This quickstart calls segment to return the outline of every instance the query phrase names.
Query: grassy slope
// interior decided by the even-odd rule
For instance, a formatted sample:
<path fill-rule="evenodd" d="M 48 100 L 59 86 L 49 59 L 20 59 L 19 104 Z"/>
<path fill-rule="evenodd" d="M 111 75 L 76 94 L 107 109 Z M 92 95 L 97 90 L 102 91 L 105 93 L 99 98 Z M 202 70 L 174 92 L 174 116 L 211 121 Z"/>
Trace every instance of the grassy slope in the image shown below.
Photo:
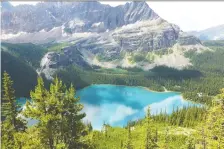
<path fill-rule="evenodd" d="M 173 126 L 169 126 L 164 123 L 152 122 L 151 121 L 150 126 L 151 135 L 155 137 L 156 133 L 156 129 L 158 132 L 158 143 L 157 141 L 158 148 L 163 148 L 165 144 L 165 137 L 167 132 L 168 145 L 170 149 L 171 148 L 175 149 L 180 147 L 184 147 L 185 143 L 187 139 L 187 136 L 194 135 L 195 131 L 194 129 L 190 128 L 179 127 Z M 107 127 L 107 132 L 103 132 L 95 131 L 91 132 L 88 137 L 93 140 L 94 140 L 95 147 L 98 149 L 114 149 L 125 148 L 125 146 L 127 142 L 128 136 L 128 131 L 126 128 L 112 127 Z M 147 128 L 147 124 L 146 119 L 139 124 L 136 125 L 132 127 L 131 134 L 131 143 L 133 147 L 133 149 L 143 149 L 145 148 L 145 144 Z"/>

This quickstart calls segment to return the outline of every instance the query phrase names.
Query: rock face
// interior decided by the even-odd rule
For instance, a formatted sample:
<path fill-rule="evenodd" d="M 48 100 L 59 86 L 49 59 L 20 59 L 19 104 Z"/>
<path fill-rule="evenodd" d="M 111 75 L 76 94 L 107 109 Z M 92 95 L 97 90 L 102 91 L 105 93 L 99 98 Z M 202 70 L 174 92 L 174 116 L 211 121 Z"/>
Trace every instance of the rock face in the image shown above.
<path fill-rule="evenodd" d="M 8 9 L 1 14 L 2 20 L 2 28 L 5 34 L 6 33 L 31 32 L 35 32 L 39 31 L 44 30 L 48 31 L 56 27 L 64 25 L 66 31 L 74 33 L 75 32 L 102 32 L 107 30 L 107 29 L 111 30 L 121 26 L 143 20 L 148 20 L 155 19 L 159 17 L 145 2 L 136 2 L 128 3 L 122 6 L 112 7 L 108 5 L 104 5 L 98 2 L 51 2 L 39 3 L 35 6 L 27 5 L 20 5 L 11 9 L 7 12 Z"/>
<path fill-rule="evenodd" d="M 55 41 L 74 41 L 82 48 L 92 49 L 93 53 L 98 52 L 103 50 L 108 51 L 111 53 L 116 53 L 122 50 L 132 51 L 137 50 L 150 51 L 170 47 L 174 45 L 179 37 L 180 31 L 179 27 L 166 21 L 161 18 L 150 8 L 146 2 L 135 2 L 127 3 L 124 5 L 113 7 L 96 2 L 49 2 L 39 3 L 35 6 L 29 5 L 21 5 L 14 7 L 7 2 L 3 2 L 4 5 L 2 5 L 4 10 L 1 14 L 2 20 L 2 40 L 9 42 L 18 42 L 22 43 L 26 42 L 39 43 L 43 43 Z M 200 43 L 199 40 L 188 37 L 180 38 L 180 43 Z"/>
<path fill-rule="evenodd" d="M 50 52 L 46 53 L 44 57 L 42 59 L 40 63 L 40 69 L 37 71 L 42 73 L 46 74 L 45 75 L 48 79 L 52 79 L 51 77 L 55 70 L 61 67 L 65 67 L 69 65 L 75 64 L 79 66 L 87 68 L 90 67 L 88 63 L 83 59 L 83 56 L 81 52 L 75 46 L 71 46 L 71 47 L 62 48 L 60 52 Z"/>
<path fill-rule="evenodd" d="M 41 62 L 41 71 L 50 76 L 55 69 L 73 64 L 76 64 L 80 66 L 87 67 L 92 64 L 103 66 L 110 66 L 114 67 L 119 66 L 137 66 L 139 65 L 128 64 L 129 54 L 144 53 L 147 55 L 147 53 L 171 48 L 175 45 L 185 46 L 192 45 L 199 45 L 201 44 L 200 40 L 193 36 L 183 33 L 178 26 L 170 23 L 160 17 L 150 8 L 146 2 L 135 2 L 127 3 L 124 5 L 113 7 L 96 2 L 43 2 L 45 3 L 40 3 L 35 6 L 27 5 L 12 7 L 7 6 L 1 14 L 2 20 L 2 34 L 1 38 L 3 41 L 15 43 L 25 43 L 29 42 L 37 44 L 52 42 L 57 42 L 61 43 L 65 42 L 74 44 L 71 47 L 63 48 L 61 52 L 50 52 L 45 55 Z M 141 67 L 149 69 L 157 65 L 157 63 L 151 64 L 155 56 L 148 54 L 150 60 L 142 62 Z M 158 60 L 161 64 L 166 63 L 169 59 L 164 62 L 160 59 Z M 185 65 L 180 65 L 181 67 L 187 65 L 188 61 L 187 60 Z M 101 59 L 106 63 L 99 63 Z M 170 56 L 171 58 L 178 56 Z"/>
<path fill-rule="evenodd" d="M 181 45 L 194 45 L 201 44 L 201 41 L 197 38 L 195 36 L 184 34 L 183 33 L 181 34 L 180 35 L 178 39 L 178 43 Z"/>

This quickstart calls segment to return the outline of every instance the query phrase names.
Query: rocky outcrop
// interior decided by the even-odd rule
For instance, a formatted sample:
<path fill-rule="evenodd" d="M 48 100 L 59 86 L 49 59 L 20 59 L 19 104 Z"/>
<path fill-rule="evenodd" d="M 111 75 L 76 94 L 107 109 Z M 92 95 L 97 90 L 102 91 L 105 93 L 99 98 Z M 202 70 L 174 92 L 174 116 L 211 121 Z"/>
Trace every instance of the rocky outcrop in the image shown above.
<path fill-rule="evenodd" d="M 182 35 L 179 27 L 166 21 L 161 18 L 150 8 L 146 2 L 135 2 L 127 3 L 124 5 L 113 7 L 99 3 L 100 2 L 49 2 L 39 3 L 35 6 L 29 5 L 23 5 L 7 9 L 1 14 L 2 18 L 2 40 L 4 41 L 18 43 L 30 42 L 38 44 L 56 41 L 65 42 L 74 42 L 82 49 L 91 50 L 92 53 L 98 53 L 100 52 L 110 56 L 118 54 L 123 50 L 130 52 L 135 50 L 150 51 L 172 47 L 177 42 L 184 45 L 189 44 L 196 44 L 201 42 L 198 39 L 192 36 Z"/>
<path fill-rule="evenodd" d="M 108 30 L 106 29 L 112 30 L 116 28 L 127 24 L 134 23 L 138 21 L 155 19 L 159 17 L 145 2 L 136 2 L 128 3 L 122 6 L 112 7 L 108 5 L 104 5 L 95 1 L 90 2 L 49 2 L 39 3 L 35 6 L 27 5 L 20 5 L 15 7 L 9 11 L 5 11 L 1 13 L 2 23 L 2 29 L 4 33 L 33 32 L 37 32 L 43 30 L 48 31 L 56 27 L 64 25 L 66 31 L 74 33 L 75 32 L 102 32 Z"/>
<path fill-rule="evenodd" d="M 181 45 L 194 45 L 201 44 L 201 41 L 197 38 L 195 36 L 184 34 L 186 33 L 181 33 L 178 39 L 178 43 Z"/>
<path fill-rule="evenodd" d="M 75 64 L 76 65 L 87 68 L 91 66 L 83 59 L 83 56 L 79 50 L 75 46 L 71 46 L 71 47 L 62 48 L 60 52 L 50 52 L 46 53 L 44 57 L 42 59 L 40 63 L 40 69 L 37 71 L 40 73 L 44 73 L 47 78 L 48 79 L 52 79 L 52 76 L 57 69 L 66 67 L 67 66 Z"/>
<path fill-rule="evenodd" d="M 135 66 L 144 67 L 145 71 L 159 64 L 164 64 L 169 63 L 176 67 L 178 62 L 185 64 L 179 64 L 178 67 L 179 68 L 189 65 L 189 60 L 181 61 L 177 57 L 184 57 L 182 52 L 177 50 L 178 54 L 167 53 L 171 54 L 166 57 L 156 55 L 154 52 L 160 53 L 162 51 L 172 48 L 176 45 L 189 47 L 194 46 L 201 45 L 200 40 L 193 36 L 183 33 L 177 25 L 168 22 L 160 17 L 148 6 L 146 2 L 133 2 L 115 7 L 104 5 L 98 2 L 94 1 L 92 2 L 46 2 L 40 3 L 35 6 L 27 5 L 23 5 L 6 9 L 1 13 L 2 21 L 2 34 L 1 39 L 6 42 L 23 43 L 29 42 L 39 44 L 51 42 L 66 43 L 73 43 L 72 47 L 63 48 L 61 52 L 50 52 L 45 55 L 41 62 L 41 66 L 40 71 L 50 78 L 52 73 L 59 68 L 74 64 L 84 67 L 89 67 L 92 63 L 103 67 L 106 66 L 114 67 L 119 66 Z M 129 64 L 130 57 L 137 53 L 144 53 L 143 59 L 146 60 L 133 64 Z M 173 63 L 170 63 L 171 59 L 177 59 L 177 61 L 173 60 Z M 153 53 L 150 58 L 150 52 Z M 102 60 L 104 62 L 98 62 Z M 163 59 L 158 58 L 159 56 Z"/>

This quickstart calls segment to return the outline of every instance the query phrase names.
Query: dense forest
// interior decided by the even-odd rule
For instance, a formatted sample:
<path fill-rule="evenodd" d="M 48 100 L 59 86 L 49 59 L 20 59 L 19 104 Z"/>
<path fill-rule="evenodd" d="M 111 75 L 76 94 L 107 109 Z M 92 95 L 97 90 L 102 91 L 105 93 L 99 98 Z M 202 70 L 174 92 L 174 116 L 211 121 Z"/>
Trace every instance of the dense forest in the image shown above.
<path fill-rule="evenodd" d="M 43 79 L 39 76 L 35 89 L 30 92 L 31 100 L 27 100 L 24 110 L 16 103 L 15 92 L 13 88 L 13 82 L 8 74 L 4 71 L 2 83 L 3 81 L 2 92 L 3 90 L 2 106 L 2 121 L 1 126 L 2 130 L 1 137 L 1 148 L 4 149 L 154 149 L 158 148 L 165 149 L 174 149 L 178 148 L 185 149 L 224 149 L 224 89 L 220 90 L 220 93 L 212 98 L 212 104 L 208 107 L 191 107 L 180 109 L 174 109 L 171 115 L 164 113 L 152 116 L 148 107 L 145 118 L 129 122 L 124 128 L 118 127 L 112 127 L 108 124 L 104 124 L 101 131 L 92 129 L 91 123 L 84 123 L 83 119 L 86 113 L 82 113 L 83 105 L 79 103 L 80 99 L 75 97 L 75 90 L 73 86 L 67 87 L 60 79 L 56 78 L 51 84 L 49 90 L 45 87 Z M 24 117 L 38 120 L 37 123 L 31 126 L 27 126 L 27 119 Z"/>

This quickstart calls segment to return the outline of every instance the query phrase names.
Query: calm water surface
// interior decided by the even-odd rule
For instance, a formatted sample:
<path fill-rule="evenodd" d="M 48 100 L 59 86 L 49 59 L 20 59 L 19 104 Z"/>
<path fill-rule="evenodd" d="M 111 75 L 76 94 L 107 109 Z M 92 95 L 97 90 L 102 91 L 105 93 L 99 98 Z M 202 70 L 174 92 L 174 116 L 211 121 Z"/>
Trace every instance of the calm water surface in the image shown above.
<path fill-rule="evenodd" d="M 177 92 L 156 92 L 150 91 L 142 87 L 119 86 L 113 85 L 97 84 L 99 85 L 92 85 L 83 89 L 77 91 L 77 96 L 79 96 L 83 105 L 84 103 L 84 107 L 83 112 L 87 113 L 83 121 L 90 121 L 92 124 L 94 129 L 101 129 L 103 122 L 108 123 L 113 126 L 122 126 L 126 125 L 129 120 L 136 120 L 144 117 L 148 106 L 150 105 L 151 110 L 151 114 L 156 114 L 162 112 L 172 113 L 173 109 L 180 108 L 184 108 L 182 107 L 187 106 L 200 105 L 198 104 L 184 100 L 181 95 Z M 20 104 L 24 104 L 26 100 L 20 100 Z M 34 121 L 30 121 L 29 124 L 36 122 Z"/>
<path fill-rule="evenodd" d="M 81 90 L 77 91 L 77 96 L 81 97 L 81 101 L 84 105 L 84 110 L 88 116 L 84 119 L 90 121 L 95 129 L 100 129 L 104 122 L 108 123 L 113 126 L 122 126 L 126 125 L 129 120 L 135 120 L 144 117 L 147 109 L 148 105 L 150 105 L 152 115 L 153 114 L 160 113 L 161 111 L 169 113 L 172 113 L 173 109 L 180 108 L 187 106 L 192 106 L 197 104 L 192 102 L 184 100 L 180 94 L 176 92 L 156 92 L 150 91 L 142 87 L 119 86 L 113 85 L 103 85 L 97 84 L 99 85 L 92 85 Z"/>

